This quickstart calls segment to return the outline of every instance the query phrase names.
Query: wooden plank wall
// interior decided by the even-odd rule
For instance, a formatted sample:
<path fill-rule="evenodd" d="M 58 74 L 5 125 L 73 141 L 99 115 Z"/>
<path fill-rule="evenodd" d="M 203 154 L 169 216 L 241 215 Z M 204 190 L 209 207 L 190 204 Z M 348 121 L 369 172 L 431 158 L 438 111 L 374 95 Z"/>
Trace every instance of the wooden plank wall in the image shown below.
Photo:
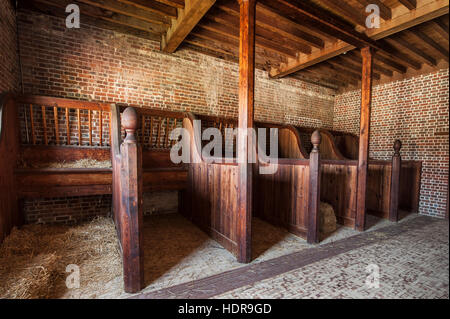
<path fill-rule="evenodd" d="M 367 179 L 366 208 L 369 213 L 387 219 L 389 216 L 390 197 L 391 187 L 391 179 L 392 167 L 391 162 L 383 161 L 369 161 Z"/>
<path fill-rule="evenodd" d="M 323 159 L 321 167 L 321 201 L 328 203 L 333 207 L 338 223 L 352 228 L 355 224 L 356 208 L 357 167 L 356 162 L 344 161 L 340 163 L 333 163 L 333 161 Z"/>
<path fill-rule="evenodd" d="M 200 150 L 195 143 L 194 138 L 193 122 L 194 117 L 191 115 L 183 120 L 183 127 L 188 130 L 190 138 L 190 149 L 191 161 L 188 172 L 188 188 L 183 201 L 184 208 L 182 210 L 183 215 L 189 219 L 237 257 L 239 249 L 238 244 L 239 232 L 237 215 L 238 167 L 236 163 L 208 163 L 202 159 Z"/>
<path fill-rule="evenodd" d="M 422 161 L 402 161 L 400 175 L 399 205 L 400 209 L 414 213 L 418 213 L 419 209 L 420 186 L 422 165 Z"/>
<path fill-rule="evenodd" d="M 263 174 L 255 173 L 254 176 L 255 183 L 254 184 L 256 194 L 254 204 L 254 216 L 262 219 L 274 225 L 285 228 L 292 233 L 306 239 L 308 226 L 308 212 L 309 172 L 309 160 L 285 161 L 280 158 L 276 174 Z"/>
<path fill-rule="evenodd" d="M 236 256 L 238 253 L 238 236 L 237 199 L 238 167 L 234 164 L 227 165 L 223 164 L 210 164 L 203 162 L 190 165 L 188 176 L 188 186 L 190 190 L 191 206 L 187 208 L 187 217 L 196 225 L 207 233 L 224 247 Z"/>
<path fill-rule="evenodd" d="M 19 214 L 19 208 L 14 175 L 14 171 L 17 161 L 19 142 L 19 129 L 17 123 L 17 111 L 15 103 L 10 94 L 0 95 L 0 243 L 8 235 L 14 226 L 18 226 L 22 224 L 22 218 Z"/>

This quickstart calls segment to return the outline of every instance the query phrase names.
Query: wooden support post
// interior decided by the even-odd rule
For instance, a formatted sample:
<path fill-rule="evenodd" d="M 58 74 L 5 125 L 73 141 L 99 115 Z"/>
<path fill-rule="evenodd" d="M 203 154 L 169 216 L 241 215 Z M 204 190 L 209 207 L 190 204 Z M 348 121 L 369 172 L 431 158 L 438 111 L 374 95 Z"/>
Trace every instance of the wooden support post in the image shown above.
<path fill-rule="evenodd" d="M 121 238 L 123 257 L 123 265 L 124 287 L 126 292 L 133 293 L 140 291 L 144 286 L 143 234 L 142 188 L 142 152 L 141 147 L 137 142 L 135 133 L 139 125 L 137 111 L 133 108 L 129 107 L 123 112 L 122 125 L 126 132 L 126 137 L 121 146 L 120 152 L 121 156 L 120 180 L 121 190 L 120 216 L 121 230 Z"/>
<path fill-rule="evenodd" d="M 390 199 L 389 216 L 389 220 L 393 222 L 397 222 L 398 220 L 399 191 L 400 187 L 400 182 L 401 160 L 400 151 L 402 144 L 400 140 L 396 140 L 393 147 L 395 152 L 392 158 L 391 180 L 390 191 Z"/>
<path fill-rule="evenodd" d="M 311 142 L 313 146 L 312 152 L 310 153 L 309 166 L 309 182 L 308 205 L 308 221 L 307 242 L 311 244 L 319 242 L 319 219 L 320 197 L 320 157 L 319 146 L 321 142 L 321 133 L 317 130 L 313 132 L 311 138 Z"/>
<path fill-rule="evenodd" d="M 364 231 L 365 227 L 366 201 L 367 176 L 368 166 L 369 143 L 370 125 L 370 114 L 372 95 L 372 80 L 373 58 L 373 53 L 371 47 L 366 47 L 361 50 L 362 60 L 362 77 L 361 100 L 360 134 L 359 141 L 358 173 L 357 194 L 357 206 L 355 228 L 360 231 Z"/>
<path fill-rule="evenodd" d="M 237 258 L 239 262 L 246 263 L 251 262 L 251 235 L 252 201 L 252 165 L 249 161 L 248 154 L 253 148 L 253 138 L 252 134 L 247 134 L 253 126 L 254 110 L 255 50 L 255 22 L 256 0 L 239 0 L 240 10 L 240 35 L 239 58 L 239 123 L 238 148 L 238 254 Z"/>

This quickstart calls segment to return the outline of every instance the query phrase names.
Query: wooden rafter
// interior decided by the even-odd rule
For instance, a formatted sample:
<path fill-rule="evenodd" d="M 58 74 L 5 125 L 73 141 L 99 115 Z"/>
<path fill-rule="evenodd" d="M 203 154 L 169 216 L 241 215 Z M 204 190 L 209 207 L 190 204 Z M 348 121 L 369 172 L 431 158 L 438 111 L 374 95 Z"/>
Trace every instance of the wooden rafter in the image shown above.
<path fill-rule="evenodd" d="M 431 49 L 435 52 L 442 58 L 447 61 L 449 61 L 449 50 L 439 44 L 427 35 L 421 31 L 417 29 L 413 29 L 415 30 L 409 32 L 410 34 L 414 36 L 420 40 Z"/>
<path fill-rule="evenodd" d="M 127 19 L 131 17 L 121 15 L 108 13 L 96 7 L 88 6 L 72 1 L 44 0 L 35 0 L 31 1 L 25 1 L 19 2 L 19 8 L 23 8 L 30 9 L 34 11 L 62 18 L 66 18 L 65 8 L 68 3 L 77 3 L 84 14 L 83 16 L 82 23 L 98 27 L 104 29 L 111 30 L 143 38 L 157 41 L 160 40 L 161 32 L 165 29 L 158 29 L 164 27 L 163 25 L 151 24 L 141 20 L 135 19 Z M 136 27 L 135 23 L 139 23 L 138 27 Z"/>
<path fill-rule="evenodd" d="M 215 0 L 186 0 L 184 9 L 178 9 L 178 18 L 173 20 L 172 24 L 165 35 L 163 35 L 161 42 L 161 49 L 165 52 L 174 52 L 186 37 L 198 23 L 215 2 Z"/>
<path fill-rule="evenodd" d="M 258 46 L 276 53 L 288 56 L 295 57 L 297 53 L 297 51 L 293 49 L 284 47 L 278 43 L 267 39 L 256 34 L 256 45 Z M 203 21 L 199 26 L 205 29 L 219 33 L 225 36 L 231 37 L 238 40 L 239 36 L 238 29 L 229 25 L 225 25 L 206 19 L 208 20 Z"/>
<path fill-rule="evenodd" d="M 158 24 L 162 24 L 168 26 L 170 25 L 170 19 L 155 13 L 140 9 L 134 6 L 119 2 L 116 0 L 78 0 L 79 2 L 94 6 L 115 12 L 121 14 L 132 17 L 149 22 Z"/>
<path fill-rule="evenodd" d="M 406 49 L 420 59 L 425 63 L 431 66 L 436 66 L 437 62 L 436 59 L 435 59 L 424 52 L 413 45 L 408 41 L 407 41 L 401 37 L 396 37 L 393 39 L 386 40 L 391 43 L 395 43 Z"/>
<path fill-rule="evenodd" d="M 382 23 L 380 28 L 365 32 L 373 40 L 378 40 L 386 37 L 414 26 L 441 16 L 449 12 L 449 0 L 421 0 L 417 2 L 417 8 L 408 12 L 393 17 L 393 19 Z M 317 50 L 308 55 L 300 55 L 294 59 L 288 59 L 287 63 L 281 64 L 279 68 L 272 68 L 270 72 L 270 76 L 275 78 L 282 77 L 288 74 L 298 71 L 329 59 L 354 49 L 356 46 L 348 43 L 341 40 L 327 45 L 321 50 Z M 405 68 L 398 63 L 394 63 L 395 67 L 397 71 L 401 70 L 406 72 Z M 394 64 L 390 63 L 391 67 Z"/>
<path fill-rule="evenodd" d="M 359 12 L 356 8 L 349 5 L 344 1 L 326 0 L 321 0 L 321 2 L 325 5 L 338 13 L 346 19 L 356 25 L 363 26 L 365 26 L 365 16 L 363 11 Z"/>
<path fill-rule="evenodd" d="M 117 0 L 120 1 L 120 2 L 135 6 L 143 10 L 153 12 L 166 17 L 175 18 L 177 17 L 177 9 L 171 6 L 169 6 L 160 2 L 152 0 Z"/>
<path fill-rule="evenodd" d="M 412 10 L 416 8 L 417 6 L 417 1 L 415 0 L 400 0 L 398 1 L 410 10 Z"/>
<path fill-rule="evenodd" d="M 385 20 L 389 20 L 392 19 L 392 12 L 391 8 L 387 6 L 380 0 L 359 0 L 357 1 L 365 7 L 366 7 L 369 5 L 374 4 L 378 6 L 380 10 L 380 17 Z"/>
<path fill-rule="evenodd" d="M 431 22 L 431 23 L 436 31 L 442 38 L 448 41 L 449 37 L 449 27 L 440 19 L 436 19 Z"/>
<path fill-rule="evenodd" d="M 264 7 L 258 4 L 257 7 L 257 15 L 256 26 L 276 33 L 280 36 L 290 40 L 293 42 L 301 43 L 318 48 L 323 48 L 324 44 L 322 39 L 309 33 L 305 32 L 298 28 L 295 24 L 284 18 L 272 12 L 264 10 Z M 236 1 L 231 2 L 221 2 L 216 5 L 221 10 L 222 10 L 239 18 L 239 8 Z"/>
<path fill-rule="evenodd" d="M 184 2 L 184 0 L 156 0 L 156 1 L 161 3 L 164 4 L 174 7 L 178 8 L 183 9 L 185 5 Z"/>

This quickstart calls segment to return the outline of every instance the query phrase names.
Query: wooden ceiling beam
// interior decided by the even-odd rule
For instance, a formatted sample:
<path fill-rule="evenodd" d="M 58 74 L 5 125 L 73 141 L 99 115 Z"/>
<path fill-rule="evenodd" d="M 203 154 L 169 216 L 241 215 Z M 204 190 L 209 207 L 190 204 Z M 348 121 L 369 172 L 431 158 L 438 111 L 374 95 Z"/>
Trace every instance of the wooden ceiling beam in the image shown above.
<path fill-rule="evenodd" d="M 172 20 L 172 24 L 163 37 L 162 35 L 161 46 L 161 50 L 165 52 L 173 53 L 208 11 L 214 4 L 216 0 L 185 0 L 185 9 L 178 9 L 178 18 Z"/>
<path fill-rule="evenodd" d="M 159 41 L 160 35 L 153 33 L 134 28 L 124 25 L 116 23 L 90 16 L 87 14 L 85 14 L 82 19 L 81 23 L 97 27 L 102 29 L 109 30 L 122 33 L 127 34 L 148 40 L 148 39 L 152 40 Z M 33 0 L 24 0 L 19 2 L 19 8 L 23 8 L 44 14 L 57 17 L 64 19 L 67 17 L 67 13 L 65 11 L 65 6 L 63 9 L 60 4 L 58 6 L 47 4 Z"/>
<path fill-rule="evenodd" d="M 400 3 L 410 10 L 416 9 L 417 5 L 417 1 L 415 0 L 399 0 Z"/>
<path fill-rule="evenodd" d="M 398 62 L 399 63 L 412 68 L 418 71 L 421 67 L 421 63 L 415 60 L 393 46 L 388 42 L 385 40 L 381 40 L 380 39 L 379 44 L 383 49 L 383 51 L 379 51 L 378 50 L 377 55 L 381 55 L 385 56 L 385 57 Z"/>
<path fill-rule="evenodd" d="M 320 71 L 313 68 L 309 69 L 302 70 L 296 73 L 294 73 L 294 75 L 301 74 L 306 74 L 315 78 L 320 81 L 324 81 L 324 82 L 333 84 L 339 87 L 344 87 L 348 86 L 348 82 L 341 80 L 338 79 L 330 74 L 330 72 L 326 73 Z"/>
<path fill-rule="evenodd" d="M 408 31 L 408 33 L 414 36 L 421 41 L 428 47 L 438 54 L 443 59 L 448 62 L 449 60 L 449 50 L 440 45 L 427 35 L 425 34 L 421 31 L 416 28 L 414 30 Z"/>
<path fill-rule="evenodd" d="M 351 61 L 351 62 L 356 64 L 358 67 L 362 68 L 362 57 L 354 52 L 356 52 L 355 50 L 339 56 L 339 58 L 343 59 L 347 61 Z M 380 65 L 374 62 L 373 66 L 374 70 L 389 77 L 393 77 L 393 71 Z"/>
<path fill-rule="evenodd" d="M 361 80 L 361 73 L 356 72 L 345 67 L 344 67 L 337 62 L 332 60 L 327 60 L 329 61 L 324 62 L 324 66 L 325 66 L 335 71 L 336 71 L 336 73 L 342 74 L 350 77 L 359 81 Z"/>
<path fill-rule="evenodd" d="M 354 51 L 347 52 L 347 54 L 343 54 L 338 57 L 340 58 L 355 64 L 359 67 L 362 68 L 362 58 L 361 56 L 356 54 L 354 49 Z M 376 71 L 380 73 L 390 77 L 394 75 L 394 73 L 390 70 L 382 66 L 374 61 L 373 66 L 374 71 Z"/>
<path fill-rule="evenodd" d="M 278 34 L 256 24 L 255 31 L 256 35 L 282 47 L 289 48 L 293 50 L 308 54 L 311 53 L 311 47 L 307 45 L 281 37 Z M 210 15 L 210 19 L 220 24 L 226 25 L 236 29 L 239 24 L 239 16 L 233 15 L 227 12 L 219 9 L 214 10 Z"/>
<path fill-rule="evenodd" d="M 332 82 L 321 79 L 320 79 L 316 76 L 308 75 L 297 73 L 293 74 L 292 73 L 289 77 L 305 82 L 317 85 L 331 89 L 336 90 L 338 90 L 342 85 L 337 84 L 336 82 Z"/>
<path fill-rule="evenodd" d="M 417 8 L 405 14 L 401 14 L 388 21 L 381 23 L 380 28 L 366 31 L 367 35 L 374 40 L 378 40 L 414 26 L 449 13 L 449 0 L 418 0 Z M 355 49 L 355 46 L 339 40 L 337 43 L 327 45 L 324 49 L 314 52 L 310 55 L 300 55 L 295 59 L 288 59 L 288 63 L 282 63 L 279 68 L 272 68 L 270 72 L 270 76 L 276 78 L 282 77 L 288 74 L 298 71 L 329 59 L 336 56 Z"/>
<path fill-rule="evenodd" d="M 336 78 L 338 81 L 356 86 L 358 85 L 359 80 L 347 74 L 340 72 L 336 71 L 331 65 L 324 65 L 320 65 L 315 67 L 313 71 L 313 72 L 317 72 L 322 74 L 322 75 L 334 78 Z"/>
<path fill-rule="evenodd" d="M 257 15 L 256 26 L 277 33 L 280 37 L 284 37 L 293 41 L 318 48 L 323 48 L 324 44 L 323 40 L 320 38 L 305 32 L 297 28 L 288 20 L 280 16 L 267 14 L 261 9 L 261 5 L 257 4 Z M 231 1 L 227 2 L 220 2 L 217 4 L 217 8 L 233 16 L 239 17 L 239 7 L 236 1 Z"/>
<path fill-rule="evenodd" d="M 177 8 L 184 9 L 185 5 L 185 1 L 183 0 L 156 0 L 156 1 L 169 6 Z"/>
<path fill-rule="evenodd" d="M 431 23 L 435 31 L 444 39 L 448 42 L 449 40 L 449 29 L 447 25 L 440 19 L 436 19 L 432 21 L 431 22 Z"/>
<path fill-rule="evenodd" d="M 358 64 L 348 60 L 341 58 L 344 56 L 342 55 L 334 59 L 329 60 L 327 61 L 333 64 L 334 63 L 352 72 L 356 73 L 360 75 L 362 71 L 362 65 L 358 65 Z M 375 72 L 373 72 L 373 77 L 378 80 L 380 79 L 380 74 Z"/>
<path fill-rule="evenodd" d="M 144 31 L 153 33 L 159 36 L 168 29 L 164 25 L 150 23 L 145 21 L 128 16 L 109 11 L 101 8 L 88 5 L 76 1 L 70 0 L 33 0 L 36 2 L 49 5 L 63 9 L 65 9 L 68 5 L 73 3 L 78 5 L 82 14 L 84 14 L 94 18 L 100 19 L 125 26 Z"/>
<path fill-rule="evenodd" d="M 406 73 L 407 69 L 405 66 L 389 59 L 378 54 L 375 54 L 374 57 L 375 60 L 378 61 L 382 62 L 388 68 L 392 70 L 402 74 Z"/>
<path fill-rule="evenodd" d="M 239 30 L 230 26 L 229 25 L 225 26 L 216 22 L 206 19 L 199 24 L 200 27 L 219 33 L 223 34 L 225 36 L 229 36 L 239 40 Z M 260 36 L 256 35 L 255 37 L 256 41 L 256 45 L 263 48 L 282 55 L 294 57 L 297 53 L 297 51 L 289 48 L 282 47 L 278 44 L 264 38 Z"/>
<path fill-rule="evenodd" d="M 365 24 L 366 20 L 364 11 L 359 12 L 356 8 L 349 5 L 344 1 L 326 0 L 321 0 L 320 3 L 330 8 L 341 15 L 347 20 L 356 25 L 361 26 L 365 28 Z"/>
<path fill-rule="evenodd" d="M 391 8 L 387 6 L 380 0 L 358 0 L 358 2 L 366 8 L 369 5 L 373 4 L 377 5 L 380 9 L 380 17 L 385 20 L 389 20 L 392 19 L 392 12 Z"/>
<path fill-rule="evenodd" d="M 328 12 L 311 3 L 300 0 L 260 0 L 261 3 L 268 7 L 273 11 L 297 21 L 302 21 L 302 23 L 308 23 L 315 26 L 331 36 L 332 36 L 356 47 L 362 47 L 369 46 L 379 50 L 375 41 L 373 41 L 365 35 L 354 30 L 353 26 L 338 18 L 332 15 Z"/>
<path fill-rule="evenodd" d="M 78 0 L 79 2 L 90 5 L 94 6 L 128 16 L 132 17 L 152 23 L 164 25 L 168 27 L 170 24 L 170 19 L 168 18 L 152 12 L 142 10 L 134 6 L 133 6 L 119 2 L 116 0 Z"/>
<path fill-rule="evenodd" d="M 231 61 L 238 62 L 239 58 L 239 45 L 236 46 L 223 43 L 215 40 L 198 37 L 198 33 L 192 33 L 185 39 L 184 43 L 199 47 L 215 53 L 214 57 L 220 58 Z M 270 65 L 280 63 L 273 59 L 265 57 L 261 55 L 256 55 L 255 58 L 256 62 L 255 63 L 258 69 L 267 70 Z"/>
<path fill-rule="evenodd" d="M 144 10 L 156 13 L 163 16 L 171 18 L 177 18 L 177 9 L 173 7 L 167 5 L 156 1 L 154 0 L 117 0 L 119 1 L 126 4 L 132 5 L 143 10 Z"/>
<path fill-rule="evenodd" d="M 427 64 L 431 66 L 436 66 L 438 61 L 413 45 L 408 41 L 398 36 L 395 37 L 391 39 L 389 39 L 385 40 L 393 44 L 397 44 L 406 49 L 410 52 L 412 53 L 422 61 Z"/>

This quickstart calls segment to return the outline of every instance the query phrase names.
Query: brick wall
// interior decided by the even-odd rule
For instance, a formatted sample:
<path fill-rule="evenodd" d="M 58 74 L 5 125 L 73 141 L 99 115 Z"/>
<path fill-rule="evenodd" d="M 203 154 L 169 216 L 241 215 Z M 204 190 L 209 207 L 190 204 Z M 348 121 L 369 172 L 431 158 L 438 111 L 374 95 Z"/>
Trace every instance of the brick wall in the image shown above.
<path fill-rule="evenodd" d="M 105 216 L 109 214 L 111 210 L 111 195 L 97 195 L 95 196 L 73 197 L 69 197 L 53 199 L 43 199 L 25 200 L 23 204 L 23 209 L 25 216 L 25 221 L 28 223 L 39 223 L 41 224 L 56 223 L 75 224 L 80 222 L 89 220 L 97 216 Z"/>
<path fill-rule="evenodd" d="M 6 91 L 17 90 L 19 87 L 19 69 L 18 65 L 17 42 L 16 23 L 15 12 L 9 0 L 0 0 L 0 33 L 1 37 L 0 46 L 0 93 Z"/>
<path fill-rule="evenodd" d="M 238 64 L 229 62 L 183 48 L 171 55 L 159 52 L 159 43 L 82 24 L 80 29 L 66 29 L 63 19 L 39 14 L 28 11 L 19 12 L 19 36 L 25 93 L 118 103 L 162 109 L 192 112 L 202 114 L 237 117 L 238 107 Z M 335 91 L 292 79 L 269 80 L 266 72 L 258 70 L 256 74 L 255 105 L 255 120 L 332 128 Z M 93 198 L 74 200 L 76 199 L 36 200 L 24 204 L 28 222 L 49 222 L 78 220 L 90 215 L 91 209 L 85 205 L 90 199 L 100 214 L 109 203 L 109 197 Z M 173 193 L 146 195 L 145 204 L 146 211 L 176 211 L 172 204 L 177 202 L 177 194 Z M 40 119 L 40 110 L 36 110 L 36 122 Z M 73 218 L 68 220 L 69 210 L 73 210 Z M 47 117 L 51 126 L 52 117 L 50 112 Z M 50 143 L 55 139 L 49 135 Z M 102 205 L 97 204 L 99 200 L 103 201 Z M 78 141 L 74 135 L 72 141 Z M 76 132 L 75 125 L 71 131 Z"/>
<path fill-rule="evenodd" d="M 395 139 L 400 139 L 403 143 L 401 154 L 404 160 L 419 160 L 423 161 L 419 211 L 422 214 L 441 217 L 445 217 L 446 200 L 448 184 L 449 152 L 449 68 L 431 73 L 374 87 L 371 115 L 370 156 L 376 159 L 390 160 L 393 152 L 392 146 Z M 359 135 L 360 103 L 360 90 L 340 94 L 336 96 L 334 112 L 334 129 L 351 132 Z"/>

